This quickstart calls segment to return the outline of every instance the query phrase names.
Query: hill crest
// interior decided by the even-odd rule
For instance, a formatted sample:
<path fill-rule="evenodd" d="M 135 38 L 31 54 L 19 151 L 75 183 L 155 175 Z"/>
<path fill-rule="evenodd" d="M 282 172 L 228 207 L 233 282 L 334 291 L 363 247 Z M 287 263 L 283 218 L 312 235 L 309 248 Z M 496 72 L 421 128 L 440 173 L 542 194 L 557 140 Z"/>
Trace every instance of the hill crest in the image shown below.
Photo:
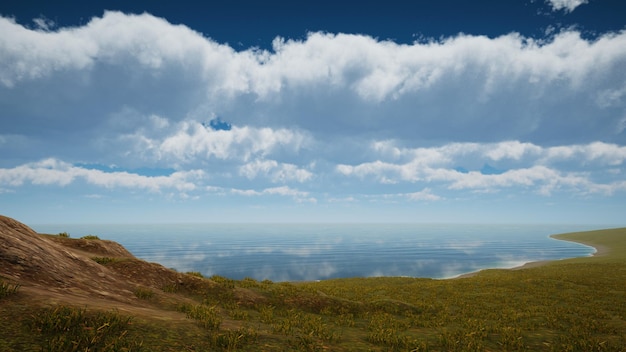
<path fill-rule="evenodd" d="M 107 307 L 122 304 L 141 305 L 145 303 L 137 298 L 135 293 L 138 288 L 153 289 L 157 292 L 168 286 L 189 286 L 209 285 L 211 281 L 176 272 L 156 263 L 148 263 L 135 257 L 118 243 L 109 240 L 64 238 L 59 236 L 39 234 L 25 224 L 8 217 L 0 215 L 0 277 L 19 284 L 23 293 L 31 295 L 33 299 L 44 302 L 63 302 L 73 304 L 95 305 Z M 99 264 L 98 260 L 110 261 L 107 265 Z"/>

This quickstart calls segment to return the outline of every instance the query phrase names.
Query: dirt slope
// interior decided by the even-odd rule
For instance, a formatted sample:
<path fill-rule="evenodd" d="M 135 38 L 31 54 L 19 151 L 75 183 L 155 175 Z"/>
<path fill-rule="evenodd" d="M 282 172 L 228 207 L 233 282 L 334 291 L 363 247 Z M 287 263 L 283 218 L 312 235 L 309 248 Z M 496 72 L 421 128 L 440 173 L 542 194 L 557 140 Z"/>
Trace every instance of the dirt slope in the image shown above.
<path fill-rule="evenodd" d="M 155 263 L 149 263 L 136 258 L 122 246 L 115 242 L 103 240 L 72 239 L 38 234 L 27 226 L 13 219 L 0 215 L 0 278 L 20 284 L 20 292 L 31 296 L 32 300 L 43 303 L 65 303 L 103 307 L 115 307 L 124 310 L 145 311 L 149 305 L 145 300 L 138 299 L 135 294 L 138 287 L 153 289 L 159 295 L 168 296 L 163 291 L 163 287 L 195 287 L 203 285 L 211 285 L 209 281 L 176 272 Z M 105 265 L 100 264 L 93 260 L 94 257 L 109 258 L 113 261 Z M 157 316 L 163 312 L 153 312 Z"/>

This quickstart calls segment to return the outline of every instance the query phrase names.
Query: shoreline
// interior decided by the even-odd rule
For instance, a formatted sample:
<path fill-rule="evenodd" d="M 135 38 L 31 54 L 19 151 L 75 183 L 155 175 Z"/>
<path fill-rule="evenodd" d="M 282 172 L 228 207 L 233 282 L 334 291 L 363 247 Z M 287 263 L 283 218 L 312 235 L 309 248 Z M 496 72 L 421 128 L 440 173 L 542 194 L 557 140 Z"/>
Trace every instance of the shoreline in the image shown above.
<path fill-rule="evenodd" d="M 510 268 L 487 268 L 451 277 L 445 279 L 459 279 L 472 277 L 485 270 L 510 270 L 514 271 L 518 270 L 522 270 L 539 267 L 562 260 L 577 258 L 586 258 L 584 257 L 573 257 L 571 258 L 567 258 L 552 260 L 546 260 L 532 261 Z M 564 234 L 556 234 L 548 236 L 553 239 L 558 240 L 573 242 L 589 247 L 593 248 L 594 252 L 588 257 L 594 257 L 607 255 L 610 251 L 609 247 L 603 245 L 595 244 L 575 239 L 567 238 L 570 233 Z"/>
<path fill-rule="evenodd" d="M 596 244 L 577 239 L 569 238 L 568 237 L 569 234 L 557 234 L 549 236 L 554 239 L 573 242 L 587 246 L 595 249 L 595 252 L 591 255 L 592 257 L 599 256 L 603 256 L 609 254 L 610 250 L 608 246 L 595 243 Z"/>

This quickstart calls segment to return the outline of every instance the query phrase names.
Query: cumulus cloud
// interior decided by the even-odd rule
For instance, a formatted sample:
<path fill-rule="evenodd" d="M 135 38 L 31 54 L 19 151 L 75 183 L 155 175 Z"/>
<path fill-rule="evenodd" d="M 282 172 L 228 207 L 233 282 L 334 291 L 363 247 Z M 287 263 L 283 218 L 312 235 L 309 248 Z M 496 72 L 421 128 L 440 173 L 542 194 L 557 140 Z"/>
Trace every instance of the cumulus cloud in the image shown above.
<path fill-rule="evenodd" d="M 403 195 L 407 198 L 412 201 L 436 201 L 442 199 L 442 197 L 432 193 L 431 189 L 427 188 L 426 188 L 421 191 L 409 193 Z"/>
<path fill-rule="evenodd" d="M 85 128 L 99 125 L 86 123 L 107 120 L 121 106 L 130 106 L 145 115 L 154 114 L 176 120 L 193 119 L 199 121 L 212 113 L 233 118 L 232 124 L 273 127 L 298 127 L 316 133 L 370 133 L 374 131 L 404 138 L 451 138 L 468 140 L 468 128 L 473 138 L 490 139 L 488 131 L 498 128 L 498 139 L 546 140 L 545 131 L 557 125 L 567 125 L 569 139 L 593 139 L 618 130 L 621 116 L 615 116 L 613 109 L 625 108 L 620 95 L 626 75 L 625 33 L 609 33 L 592 40 L 583 39 L 577 31 L 565 31 L 548 40 L 536 40 L 513 33 L 495 38 L 463 35 L 403 45 L 362 35 L 311 33 L 303 40 L 275 39 L 272 51 L 254 49 L 236 51 L 227 45 L 217 43 L 182 25 L 174 25 L 148 14 L 130 15 L 107 11 L 102 18 L 94 18 L 84 26 L 46 31 L 30 30 L 7 18 L 0 18 L 0 62 L 0 83 L 6 98 L 1 104 L 20 115 L 26 115 L 47 127 L 78 122 Z M 45 88 L 48 98 L 39 100 L 37 108 L 12 104 L 16 97 L 36 93 Z M 58 116 L 53 126 L 43 117 L 42 111 Z M 613 108 L 598 112 L 597 108 L 608 104 Z M 26 125 L 16 124 L 13 129 L 27 129 Z M 594 112 L 595 119 L 582 119 Z"/>
<path fill-rule="evenodd" d="M 54 21 L 43 16 L 33 19 L 33 21 L 39 30 L 48 31 L 52 29 L 57 25 Z"/>
<path fill-rule="evenodd" d="M 270 165 L 276 161 L 263 160 L 269 155 L 296 155 L 304 148 L 308 148 L 312 138 L 305 132 L 283 128 L 276 129 L 265 127 L 259 128 L 248 126 L 234 126 L 229 129 L 214 129 L 202 123 L 192 120 L 173 123 L 161 117 L 152 114 L 143 126 L 124 134 L 111 136 L 97 137 L 98 144 L 106 148 L 110 155 L 116 153 L 128 163 L 138 164 L 153 163 L 169 166 L 185 167 L 230 161 L 250 163 L 240 170 L 252 179 L 260 172 L 272 170 L 274 178 L 288 180 L 294 179 L 305 180 L 311 177 L 305 170 L 299 169 L 290 164 Z M 121 146 L 121 150 L 117 150 L 116 146 Z"/>
<path fill-rule="evenodd" d="M 241 190 L 243 189 L 231 189 L 231 193 L 236 195 L 247 196 L 257 196 L 270 195 L 287 196 L 292 197 L 296 200 L 300 202 L 310 202 L 314 203 L 318 201 L 314 198 L 309 196 L 309 192 L 302 191 L 286 186 L 276 187 L 266 188 L 260 191 L 249 189 Z"/>
<path fill-rule="evenodd" d="M 297 152 L 306 143 L 307 137 L 301 133 L 285 129 L 258 128 L 244 127 L 234 127 L 229 130 L 213 130 L 193 121 L 181 123 L 179 129 L 175 134 L 167 136 L 164 140 L 159 143 L 157 152 L 161 157 L 174 159 L 178 161 L 187 162 L 208 158 L 228 159 L 235 158 L 247 160 L 253 155 L 264 156 L 281 147 Z M 147 143 L 154 146 L 155 142 L 151 141 Z"/>
<path fill-rule="evenodd" d="M 283 182 L 296 181 L 301 183 L 309 180 L 314 176 L 311 172 L 305 169 L 299 168 L 295 164 L 279 163 L 274 160 L 255 160 L 255 161 L 242 165 L 239 169 L 240 174 L 250 179 L 254 179 L 259 175 L 263 175 L 269 177 L 274 182 Z"/>
<path fill-rule="evenodd" d="M 544 147 L 516 141 L 483 144 L 475 143 L 455 143 L 441 147 L 421 148 L 399 148 L 389 141 L 372 143 L 372 150 L 379 153 L 383 160 L 376 160 L 355 165 L 339 164 L 336 168 L 337 173 L 347 176 L 360 178 L 373 177 L 380 183 L 391 184 L 402 182 L 421 182 L 443 184 L 450 189 L 457 190 L 468 189 L 497 190 L 502 188 L 517 187 L 531 188 L 538 193 L 548 195 L 554 190 L 563 188 L 580 193 L 599 192 L 610 194 L 622 188 L 619 176 L 607 184 L 594 183 L 593 178 L 616 166 L 622 167 L 626 159 L 626 147 L 599 142 L 583 145 Z M 477 169 L 487 162 L 501 162 L 506 171 L 494 174 L 486 174 Z M 566 162 L 570 171 L 562 171 L 554 167 Z M 593 172 L 588 168 L 593 164 Z"/>
<path fill-rule="evenodd" d="M 61 72 L 70 70 L 93 69 L 97 63 L 118 64 L 125 56 L 140 66 L 150 69 L 158 69 L 167 64 L 189 64 L 188 58 L 193 62 L 195 54 L 190 57 L 184 54 L 196 50 L 202 50 L 206 45 L 201 36 L 184 26 L 174 26 L 159 18 L 148 15 L 127 15 L 117 12 L 108 12 L 101 18 L 93 18 L 86 26 L 74 28 L 62 28 L 56 31 L 34 31 L 20 25 L 10 18 L 1 18 L 0 29 L 8 35 L 3 36 L 2 47 L 3 57 L 12 57 L 21 59 L 4 66 L 0 77 L 5 85 L 12 86 L 20 81 L 45 77 Z M 46 25 L 45 29 L 49 29 L 46 21 L 36 20 L 37 25 Z"/>
<path fill-rule="evenodd" d="M 201 180 L 205 174 L 201 170 L 179 171 L 166 176 L 145 176 L 134 173 L 124 172 L 106 172 L 101 170 L 74 166 L 68 163 L 54 159 L 48 159 L 37 162 L 30 163 L 11 168 L 0 169 L 0 184 L 12 187 L 20 186 L 27 182 L 36 185 L 49 185 L 66 186 L 78 180 L 82 180 L 92 185 L 107 188 L 121 188 L 142 189 L 157 192 L 167 188 L 182 191 L 190 191 L 196 189 L 196 181 Z"/>
<path fill-rule="evenodd" d="M 149 14 L 136 15 L 108 12 L 78 27 L 62 28 L 43 18 L 37 20 L 35 30 L 0 16 L 0 109 L 5 117 L 0 123 L 0 154 L 7 156 L 0 161 L 0 193 L 7 194 L 29 184 L 65 187 L 82 182 L 95 187 L 133 189 L 157 192 L 167 189 L 203 196 L 271 197 L 306 202 L 323 201 L 351 206 L 368 197 L 417 202 L 448 201 L 460 193 L 514 191 L 552 195 L 562 192 L 609 195 L 624 191 L 626 145 L 626 31 L 605 33 L 589 40 L 571 28 L 539 40 L 512 33 L 492 38 L 463 34 L 402 44 L 361 35 L 314 32 L 299 40 L 275 38 L 272 49 L 234 50 L 182 25 L 175 25 Z M 585 1 L 553 1 L 553 9 L 571 12 Z M 165 176 L 148 176 L 134 171 L 145 167 L 169 170 Z M 85 160 L 96 165 L 118 165 L 119 170 L 103 170 L 76 165 Z"/>
<path fill-rule="evenodd" d="M 573 11 L 579 6 L 588 3 L 588 0 L 546 0 L 547 3 L 552 7 L 554 11 L 564 10 L 564 11 L 569 13 Z"/>

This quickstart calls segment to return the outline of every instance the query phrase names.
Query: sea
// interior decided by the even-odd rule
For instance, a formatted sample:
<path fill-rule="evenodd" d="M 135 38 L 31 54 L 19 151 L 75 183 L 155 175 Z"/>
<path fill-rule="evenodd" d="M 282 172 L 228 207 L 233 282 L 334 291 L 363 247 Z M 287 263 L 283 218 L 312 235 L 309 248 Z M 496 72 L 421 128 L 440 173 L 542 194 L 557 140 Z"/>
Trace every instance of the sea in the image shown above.
<path fill-rule="evenodd" d="M 362 224 L 47 224 L 31 226 L 37 232 L 54 234 L 66 231 L 72 238 L 93 235 L 120 243 L 138 258 L 183 272 L 199 272 L 207 277 L 217 275 L 233 279 L 252 278 L 256 280 L 287 281 L 312 281 L 336 278 L 393 276 L 444 279 L 488 268 L 513 268 L 529 262 L 589 256 L 595 252 L 594 248 L 571 242 L 552 239 L 551 234 L 597 229 L 599 226 L 566 225 L 441 224 Z"/>

